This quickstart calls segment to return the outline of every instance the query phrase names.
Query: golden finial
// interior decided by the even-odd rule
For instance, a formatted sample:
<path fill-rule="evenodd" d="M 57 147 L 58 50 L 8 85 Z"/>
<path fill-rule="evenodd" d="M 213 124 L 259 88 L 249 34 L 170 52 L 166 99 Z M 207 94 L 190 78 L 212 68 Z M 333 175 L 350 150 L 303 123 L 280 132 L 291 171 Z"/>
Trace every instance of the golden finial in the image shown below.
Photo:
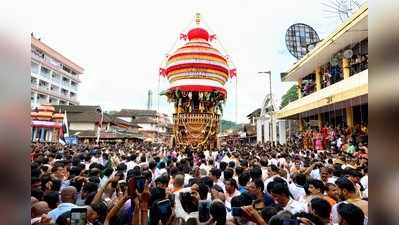
<path fill-rule="evenodd" d="M 200 13 L 196 13 L 196 17 L 195 22 L 196 20 L 196 25 L 200 25 L 201 17 Z"/>

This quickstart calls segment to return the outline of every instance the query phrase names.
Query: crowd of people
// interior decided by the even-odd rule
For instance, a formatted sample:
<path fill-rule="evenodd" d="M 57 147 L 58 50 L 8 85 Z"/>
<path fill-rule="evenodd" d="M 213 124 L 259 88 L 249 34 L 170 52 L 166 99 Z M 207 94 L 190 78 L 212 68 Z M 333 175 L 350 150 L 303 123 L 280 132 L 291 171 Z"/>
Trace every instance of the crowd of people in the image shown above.
<path fill-rule="evenodd" d="M 271 143 L 253 145 L 245 144 L 233 146 L 224 146 L 214 151 L 197 151 L 190 149 L 181 151 L 159 144 L 128 143 L 118 144 L 82 144 L 70 146 L 57 144 L 33 143 L 31 149 L 31 224 L 39 225 L 50 224 L 88 224 L 121 225 L 125 224 L 148 225 L 196 224 L 201 225 L 250 225 L 254 224 L 283 225 L 294 224 L 317 225 L 337 224 L 344 225 L 362 225 L 368 223 L 368 157 L 357 157 L 356 153 L 363 149 L 360 145 L 351 153 L 327 148 L 323 151 L 303 145 L 302 141 L 289 140 L 285 145 Z"/>
<path fill-rule="evenodd" d="M 304 149 L 316 150 L 319 151 L 328 149 L 332 151 L 341 152 L 345 152 L 351 155 L 356 154 L 366 157 L 368 153 L 368 149 L 365 145 L 368 141 L 368 129 L 365 123 L 360 124 L 356 124 L 353 128 L 347 127 L 334 126 L 326 124 L 320 128 L 310 129 L 310 128 L 294 136 L 292 139 L 298 142 L 300 142 L 300 146 Z M 360 151 L 355 151 L 357 149 Z"/>

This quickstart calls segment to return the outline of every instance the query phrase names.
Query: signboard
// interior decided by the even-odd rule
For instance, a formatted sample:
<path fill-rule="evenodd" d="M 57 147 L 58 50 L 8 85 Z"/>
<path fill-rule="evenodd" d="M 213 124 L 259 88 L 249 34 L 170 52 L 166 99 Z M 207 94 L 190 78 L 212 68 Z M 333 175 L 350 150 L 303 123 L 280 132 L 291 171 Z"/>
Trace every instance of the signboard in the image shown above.
<path fill-rule="evenodd" d="M 70 136 L 68 137 L 64 137 L 65 139 L 66 144 L 73 145 L 74 145 L 78 144 L 78 140 L 77 136 Z"/>

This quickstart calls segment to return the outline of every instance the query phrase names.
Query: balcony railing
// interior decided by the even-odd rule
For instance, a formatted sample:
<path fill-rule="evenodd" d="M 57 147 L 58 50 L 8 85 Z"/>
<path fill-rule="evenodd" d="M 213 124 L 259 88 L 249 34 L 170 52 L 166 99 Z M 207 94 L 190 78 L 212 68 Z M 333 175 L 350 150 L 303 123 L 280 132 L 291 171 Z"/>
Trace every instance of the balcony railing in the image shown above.
<path fill-rule="evenodd" d="M 36 55 L 32 53 L 32 58 L 42 63 L 51 69 L 56 71 L 60 73 L 61 73 L 69 78 L 78 82 L 80 82 L 80 80 L 77 75 L 74 75 L 64 70 L 60 67 L 56 65 L 53 64 L 47 60 Z"/>
<path fill-rule="evenodd" d="M 70 83 L 68 82 L 62 81 L 62 86 L 66 87 L 70 87 Z"/>

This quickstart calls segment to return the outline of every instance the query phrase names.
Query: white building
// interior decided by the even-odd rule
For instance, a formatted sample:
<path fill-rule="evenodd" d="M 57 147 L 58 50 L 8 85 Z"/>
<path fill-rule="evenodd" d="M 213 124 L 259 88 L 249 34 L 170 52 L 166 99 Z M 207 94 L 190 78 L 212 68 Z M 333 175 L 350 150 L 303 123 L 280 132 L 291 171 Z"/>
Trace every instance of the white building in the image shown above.
<path fill-rule="evenodd" d="M 171 124 L 171 121 L 167 114 L 159 113 L 155 110 L 148 110 L 126 109 L 122 109 L 117 112 L 112 112 L 112 116 L 113 115 L 125 121 L 129 122 L 134 123 L 141 127 L 139 131 L 144 134 L 145 139 L 148 140 L 154 141 L 159 138 L 160 139 L 166 139 L 170 137 L 170 132 L 168 128 Z"/>
<path fill-rule="evenodd" d="M 279 142 L 281 144 L 285 144 L 287 139 L 290 135 L 289 133 L 291 124 L 286 120 L 282 120 L 276 119 L 276 112 L 271 111 L 273 108 L 276 109 L 275 104 L 270 102 L 270 95 L 267 95 L 264 100 L 261 109 L 260 116 L 256 120 L 257 143 L 265 143 L 269 141 Z"/>
<path fill-rule="evenodd" d="M 31 107 L 35 108 L 40 105 L 44 104 L 61 105 L 77 105 L 79 104 L 77 96 L 78 94 L 78 88 L 80 81 L 79 76 L 83 73 L 84 69 L 62 55 L 61 54 L 31 35 Z"/>

